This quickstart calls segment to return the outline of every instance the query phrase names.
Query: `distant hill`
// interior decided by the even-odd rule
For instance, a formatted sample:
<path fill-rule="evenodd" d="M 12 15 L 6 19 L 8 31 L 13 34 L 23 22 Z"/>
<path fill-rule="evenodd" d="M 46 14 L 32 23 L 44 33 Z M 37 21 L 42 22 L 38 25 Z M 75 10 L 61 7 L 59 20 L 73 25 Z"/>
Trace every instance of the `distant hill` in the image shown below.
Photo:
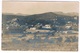
<path fill-rule="evenodd" d="M 56 14 L 60 15 L 71 16 L 79 16 L 79 13 L 75 12 L 66 13 L 60 12 L 53 12 Z"/>
<path fill-rule="evenodd" d="M 78 14 L 74 13 L 68 13 L 66 14 L 62 12 L 45 12 L 47 13 L 38 14 L 28 15 L 24 15 L 26 16 L 17 14 L 16 15 L 14 14 L 2 14 L 2 20 L 3 28 L 5 28 L 6 24 L 9 25 L 13 25 L 11 24 L 15 25 L 13 24 L 15 23 L 21 26 L 23 25 L 27 26 L 25 24 L 27 23 L 29 25 L 35 25 L 39 23 L 41 23 L 43 25 L 47 24 L 54 25 L 63 26 L 67 23 L 68 23 L 69 20 L 70 22 L 78 24 L 78 20 L 79 18 Z M 77 17 L 77 19 L 74 19 L 74 17 Z M 16 21 L 12 21 L 15 20 L 16 17 L 17 20 Z M 23 26 L 22 30 L 24 28 Z M 14 28 L 15 28 L 16 27 L 14 27 Z M 19 30 L 20 32 L 20 29 Z"/>
<path fill-rule="evenodd" d="M 72 12 L 70 13 L 66 13 L 66 15 L 71 16 L 79 16 L 79 13 Z"/>
<path fill-rule="evenodd" d="M 69 21 L 73 20 L 75 13 L 74 13 L 73 17 L 71 13 L 71 17 L 69 13 L 67 14 L 65 16 L 65 14 L 61 12 L 62 13 L 58 12 L 57 13 L 53 12 L 47 12 L 45 13 L 40 14 L 28 15 L 24 16 L 20 15 L 16 15 L 12 14 L 13 15 L 9 14 L 11 15 L 7 14 L 3 14 L 2 16 L 3 16 L 2 20 L 3 18 L 3 24 L 4 22 L 7 23 L 5 22 L 15 18 L 18 18 L 18 23 L 21 24 L 21 25 L 26 23 L 31 24 L 35 24 L 35 22 L 39 22 L 37 21 L 44 23 L 42 24 L 46 24 L 42 21 L 46 21 L 49 22 L 49 23 L 55 19 L 58 19 L 56 21 L 60 22 L 59 23 L 63 21 L 64 22 L 68 21 L 71 20 Z M 69 17 L 68 15 L 69 14 Z"/>

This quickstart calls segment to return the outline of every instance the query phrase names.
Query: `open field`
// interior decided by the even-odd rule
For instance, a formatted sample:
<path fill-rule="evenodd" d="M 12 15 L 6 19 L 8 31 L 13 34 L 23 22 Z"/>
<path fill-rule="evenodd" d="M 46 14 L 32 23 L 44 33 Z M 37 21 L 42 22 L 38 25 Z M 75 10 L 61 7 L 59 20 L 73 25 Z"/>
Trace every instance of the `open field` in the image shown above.
<path fill-rule="evenodd" d="M 33 39 L 28 39 L 32 41 L 30 42 L 28 41 L 27 36 L 28 36 L 27 34 L 25 38 L 23 37 L 24 38 L 19 38 L 17 37 L 22 35 L 20 34 L 13 34 L 15 35 L 11 34 L 13 35 L 9 34 L 7 35 L 2 35 L 2 50 L 15 50 L 26 51 L 30 51 L 28 50 L 33 51 L 31 50 L 38 51 L 78 51 L 78 40 L 76 41 L 69 41 L 65 42 L 65 41 L 67 38 L 65 37 L 69 37 L 71 40 L 72 38 L 71 37 L 79 37 L 77 35 L 79 34 L 77 34 L 70 36 L 66 36 L 68 35 L 70 34 L 65 35 L 67 34 L 64 34 L 65 36 L 61 35 L 63 36 L 59 35 L 61 36 L 53 36 L 52 40 L 51 38 L 50 40 L 50 36 L 49 39 L 45 41 L 46 40 L 41 40 L 35 39 L 37 40 Z M 58 37 L 62 37 L 62 39 L 63 40 L 59 41 L 57 39 L 53 39 Z M 37 42 L 35 41 L 38 40 Z M 34 41 L 34 42 L 33 43 L 33 41 Z"/>

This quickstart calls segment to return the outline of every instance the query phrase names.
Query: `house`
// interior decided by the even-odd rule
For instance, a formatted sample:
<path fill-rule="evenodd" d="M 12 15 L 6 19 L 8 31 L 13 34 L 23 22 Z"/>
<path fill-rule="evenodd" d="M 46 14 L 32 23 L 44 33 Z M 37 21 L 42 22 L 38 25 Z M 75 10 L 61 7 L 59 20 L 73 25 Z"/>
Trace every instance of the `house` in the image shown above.
<path fill-rule="evenodd" d="M 15 18 L 10 21 L 13 22 L 17 21 L 17 18 Z"/>
<path fill-rule="evenodd" d="M 67 30 L 62 30 L 58 32 L 61 32 L 59 33 L 67 34 Z"/>
<path fill-rule="evenodd" d="M 79 19 L 77 18 L 79 17 L 74 17 L 75 20 Z"/>
<path fill-rule="evenodd" d="M 32 28 L 26 29 L 27 30 L 23 32 L 25 33 L 35 33 L 36 32 L 36 28 L 34 27 L 30 27 Z"/>
<path fill-rule="evenodd" d="M 68 31 L 63 31 L 63 33 L 67 34 Z"/>
<path fill-rule="evenodd" d="M 36 28 L 35 27 L 31 27 L 30 30 L 36 30 Z"/>
<path fill-rule="evenodd" d="M 51 29 L 51 26 L 48 24 L 44 25 L 46 26 L 42 26 L 42 28 Z"/>
<path fill-rule="evenodd" d="M 50 32 L 50 30 L 35 30 L 38 32 Z"/>
<path fill-rule="evenodd" d="M 65 28 L 69 29 L 71 26 L 65 26 Z"/>
<path fill-rule="evenodd" d="M 67 23 L 65 26 L 66 30 L 67 29 L 71 28 L 73 24 L 70 22 L 71 23 Z"/>
<path fill-rule="evenodd" d="M 7 26 L 6 29 L 9 30 L 9 26 Z"/>

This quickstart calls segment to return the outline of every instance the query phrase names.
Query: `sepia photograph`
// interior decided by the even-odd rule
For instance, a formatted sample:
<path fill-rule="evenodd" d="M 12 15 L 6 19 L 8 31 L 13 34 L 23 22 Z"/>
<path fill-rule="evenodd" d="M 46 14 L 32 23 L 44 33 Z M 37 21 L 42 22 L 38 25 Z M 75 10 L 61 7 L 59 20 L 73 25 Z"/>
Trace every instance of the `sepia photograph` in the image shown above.
<path fill-rule="evenodd" d="M 78 44 L 79 28 L 79 2 L 77 1 L 60 1 L 54 2 L 56 1 L 51 2 L 47 1 L 48 2 L 43 1 L 39 2 L 38 1 L 30 2 L 24 1 L 26 2 L 19 1 L 15 2 L 9 1 L 3 1 L 2 4 L 2 32 L 1 49 L 4 51 L 78 51 Z"/>

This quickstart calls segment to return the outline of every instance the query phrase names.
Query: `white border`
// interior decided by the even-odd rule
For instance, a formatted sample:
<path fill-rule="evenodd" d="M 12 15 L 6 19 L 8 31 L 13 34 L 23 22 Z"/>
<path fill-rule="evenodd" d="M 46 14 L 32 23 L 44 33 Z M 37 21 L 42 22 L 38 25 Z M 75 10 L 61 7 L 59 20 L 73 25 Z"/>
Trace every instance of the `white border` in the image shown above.
<path fill-rule="evenodd" d="M 2 0 L 5 1 L 80 1 L 78 0 Z"/>
<path fill-rule="evenodd" d="M 2 29 L 2 0 L 0 0 L 0 48 L 1 46 L 1 41 Z M 0 49 L 1 51 L 1 47 Z"/>
<path fill-rule="evenodd" d="M 80 20 L 79 22 L 79 28 L 78 26 L 79 30 L 78 42 L 78 52 L 80 52 L 80 47 L 79 49 L 80 45 L 79 46 L 80 42 Z M 80 19 L 80 14 L 79 15 L 79 21 Z M 79 10 L 80 8 L 80 4 L 79 5 Z M 80 1 L 78 2 L 80 3 Z M 80 13 L 80 9 L 79 12 Z"/>
<path fill-rule="evenodd" d="M 2 0 L 5 1 L 80 1 L 78 0 Z"/>
<path fill-rule="evenodd" d="M 70 52 L 70 53 L 76 53 L 76 52 L 72 52 L 72 51 L 2 51 L 1 48 L 0 48 L 0 53 L 53 53 L 54 52 L 54 53 L 67 53 L 67 52 Z M 2 0 L 0 0 L 0 28 L 1 30 L 0 30 L 0 47 L 1 47 L 1 36 L 2 34 L 1 33 L 2 33 Z M 79 0 L 3 0 L 3 1 L 79 1 Z M 80 21 L 79 21 L 79 35 L 80 35 Z M 80 47 L 79 43 L 80 44 L 80 36 L 79 37 L 78 47 Z M 79 49 L 78 52 L 80 52 L 80 48 Z M 80 10 L 79 11 L 80 12 Z M 80 16 L 80 14 L 79 15 Z M 80 7 L 80 6 L 79 6 Z M 80 19 L 79 19 L 80 20 Z"/>

